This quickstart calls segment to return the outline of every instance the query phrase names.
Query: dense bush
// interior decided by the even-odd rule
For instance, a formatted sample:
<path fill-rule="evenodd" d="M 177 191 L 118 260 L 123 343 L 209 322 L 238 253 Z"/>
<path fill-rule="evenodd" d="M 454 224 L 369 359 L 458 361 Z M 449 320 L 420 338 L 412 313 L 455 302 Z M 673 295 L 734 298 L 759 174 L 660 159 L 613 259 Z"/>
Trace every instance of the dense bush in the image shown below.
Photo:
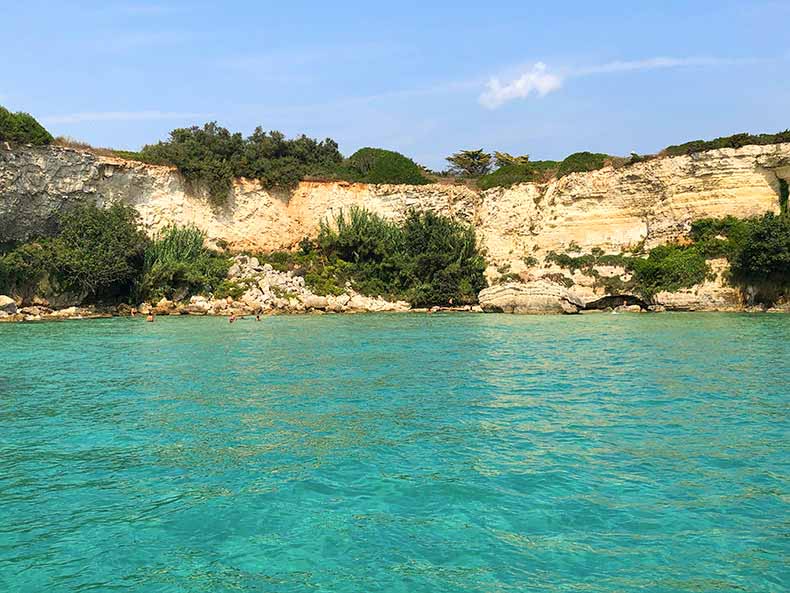
<path fill-rule="evenodd" d="M 34 118 L 30 115 L 22 112 L 12 113 L 6 109 L 0 106 L 0 141 L 4 141 L 24 143 L 39 145 L 45 145 L 52 142 L 53 138 L 49 132 Z"/>
<path fill-rule="evenodd" d="M 350 180 L 359 182 L 374 183 L 423 184 L 429 182 L 418 165 L 413 161 L 397 152 L 367 147 L 359 150 L 346 160 L 344 167 Z"/>
<path fill-rule="evenodd" d="M 93 299 L 114 298 L 129 294 L 132 286 L 138 276 L 147 239 L 139 227 L 137 212 L 132 207 L 119 204 L 114 204 L 107 208 L 100 208 L 92 204 L 83 204 L 62 215 L 60 223 L 60 232 L 51 242 L 53 262 L 64 285 Z"/>
<path fill-rule="evenodd" d="M 411 211 L 401 223 L 391 222 L 362 209 L 352 208 L 348 214 L 339 214 L 331 224 L 325 223 L 321 225 L 317 246 L 327 260 L 337 265 L 351 278 L 355 287 L 362 293 L 404 298 L 417 306 L 475 303 L 478 292 L 486 285 L 483 275 L 485 265 L 477 247 L 473 228 L 432 212 Z"/>
<path fill-rule="evenodd" d="M 206 249 L 204 232 L 192 227 L 167 227 L 151 242 L 139 228 L 137 214 L 133 207 L 114 205 L 104 209 L 85 203 L 61 216 L 58 234 L 15 247 L 0 257 L 0 293 L 20 294 L 31 296 L 39 291 L 50 294 L 71 293 L 90 302 L 113 302 L 176 297 L 180 299 L 190 294 L 212 292 L 237 296 L 239 287 L 231 286 L 225 281 L 230 262 L 228 256 Z"/>
<path fill-rule="evenodd" d="M 509 164 L 511 165 L 503 165 L 494 171 L 483 176 L 478 180 L 477 185 L 480 189 L 485 190 L 495 187 L 509 187 L 515 184 L 533 181 L 536 180 L 536 170 L 529 165 Z"/>
<path fill-rule="evenodd" d="M 495 187 L 509 187 L 515 184 L 529 182 L 544 181 L 555 175 L 560 163 L 556 161 L 534 161 L 526 163 L 505 164 L 499 167 L 498 169 L 479 178 L 476 185 L 481 189 L 485 190 Z"/>
<path fill-rule="evenodd" d="M 329 138 L 320 142 L 304 136 L 288 140 L 282 133 L 275 131 L 268 133 L 259 127 L 246 139 L 239 133 L 233 133 L 211 121 L 202 127 L 181 128 L 172 131 L 168 141 L 145 146 L 139 154 L 141 159 L 151 163 L 176 165 L 187 181 L 200 183 L 207 188 L 212 203 L 220 205 L 225 202 L 234 177 L 244 177 L 258 179 L 268 188 L 290 188 L 306 176 L 330 173 L 343 161 L 335 142 Z"/>
<path fill-rule="evenodd" d="M 771 286 L 781 291 L 790 290 L 790 216 L 786 215 L 777 216 L 769 213 L 762 217 L 751 221 L 744 235 L 741 248 L 732 259 L 732 271 L 734 278 L 746 283 Z"/>
<path fill-rule="evenodd" d="M 266 132 L 259 127 L 246 139 L 239 133 L 232 133 L 213 122 L 200 127 L 184 128 L 172 130 L 169 140 L 145 147 L 138 153 L 125 153 L 121 156 L 156 164 L 168 164 L 176 166 L 187 181 L 206 188 L 211 202 L 218 206 L 224 204 L 232 185 L 233 178 L 242 177 L 259 180 L 266 188 L 288 190 L 305 178 L 338 179 L 371 183 L 397 183 L 420 184 L 429 182 L 418 165 L 406 157 L 396 152 L 372 148 L 363 148 L 344 161 L 333 139 L 318 141 L 303 135 L 293 139 L 287 139 L 278 131 Z"/>
<path fill-rule="evenodd" d="M 34 292 L 40 282 L 47 280 L 48 289 L 57 292 L 69 292 L 84 296 L 89 300 L 116 300 L 128 296 L 137 279 L 142 265 L 143 253 L 147 240 L 138 227 L 137 213 L 133 208 L 121 205 L 113 205 L 105 209 L 89 204 L 82 204 L 62 215 L 59 222 L 59 230 L 56 235 L 18 246 L 0 258 L 0 292 L 25 293 Z"/>
<path fill-rule="evenodd" d="M 149 242 L 145 249 L 142 273 L 136 292 L 137 299 L 154 299 L 164 297 L 180 299 L 187 295 L 202 292 L 214 292 L 220 287 L 227 292 L 228 287 L 222 285 L 226 278 L 231 259 L 205 247 L 205 233 L 190 225 L 185 227 L 171 226 L 164 229 L 154 240 Z"/>
<path fill-rule="evenodd" d="M 16 294 L 30 292 L 46 277 L 53 268 L 52 254 L 51 247 L 48 241 L 40 241 L 20 245 L 4 254 L 0 255 L 0 294 Z"/>
<path fill-rule="evenodd" d="M 578 152 L 570 155 L 563 160 L 559 165 L 557 175 L 561 177 L 574 172 L 583 172 L 592 171 L 603 168 L 613 157 L 609 155 L 601 153 L 582 152 Z"/>
<path fill-rule="evenodd" d="M 710 271 L 709 267 L 703 254 L 693 246 L 683 246 L 670 244 L 657 247 L 651 250 L 647 258 L 630 258 L 626 267 L 632 273 L 633 283 L 639 293 L 646 297 L 651 297 L 655 294 L 662 291 L 675 291 L 682 288 L 687 288 L 703 282 Z"/>
<path fill-rule="evenodd" d="M 671 156 L 676 156 L 695 153 L 709 150 L 725 148 L 738 148 L 749 145 L 764 145 L 790 142 L 790 129 L 774 134 L 764 134 L 754 135 L 746 133 L 741 133 L 724 137 L 720 137 L 710 141 L 698 140 L 688 142 L 678 145 L 673 145 L 666 148 L 663 152 Z"/>

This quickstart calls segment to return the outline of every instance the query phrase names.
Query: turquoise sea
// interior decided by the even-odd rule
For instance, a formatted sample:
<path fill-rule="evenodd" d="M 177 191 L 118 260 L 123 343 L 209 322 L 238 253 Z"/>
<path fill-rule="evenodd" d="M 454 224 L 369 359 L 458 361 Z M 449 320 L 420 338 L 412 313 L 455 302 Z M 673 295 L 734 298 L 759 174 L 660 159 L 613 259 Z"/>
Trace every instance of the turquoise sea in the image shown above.
<path fill-rule="evenodd" d="M 279 316 L 233 324 L 218 318 L 122 319 L 0 326 L 0 592 L 487 592 L 780 592 L 790 587 L 790 371 L 790 315 L 671 314 L 558 317 L 415 315 Z"/>

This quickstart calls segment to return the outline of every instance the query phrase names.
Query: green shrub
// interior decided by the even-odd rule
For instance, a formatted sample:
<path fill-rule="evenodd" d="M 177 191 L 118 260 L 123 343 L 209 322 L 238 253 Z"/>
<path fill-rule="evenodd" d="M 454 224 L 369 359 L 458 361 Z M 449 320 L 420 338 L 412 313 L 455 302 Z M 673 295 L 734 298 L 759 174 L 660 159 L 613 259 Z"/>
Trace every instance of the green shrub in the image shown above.
<path fill-rule="evenodd" d="M 557 174 L 559 178 L 574 172 L 583 172 L 592 171 L 603 168 L 613 157 L 609 155 L 601 153 L 582 152 L 578 152 L 570 155 L 560 163 Z"/>
<path fill-rule="evenodd" d="M 656 247 L 651 250 L 647 258 L 630 258 L 627 269 L 632 273 L 635 286 L 639 293 L 648 298 L 661 291 L 675 291 L 682 288 L 687 288 L 703 282 L 709 273 L 710 269 L 703 254 L 695 246 L 682 246 L 669 244 Z"/>
<path fill-rule="evenodd" d="M 678 145 L 673 145 L 664 149 L 664 153 L 671 156 L 675 156 L 698 153 L 702 151 L 725 148 L 738 148 L 749 145 L 765 145 L 790 142 L 790 129 L 774 134 L 765 134 L 753 135 L 746 133 L 741 133 L 724 137 L 720 137 L 710 141 L 698 140 L 688 142 Z"/>
<path fill-rule="evenodd" d="M 48 239 L 21 245 L 0 256 L 0 294 L 16 294 L 28 292 L 34 289 L 37 284 L 53 271 L 53 261 L 51 245 Z"/>
<path fill-rule="evenodd" d="M 480 189 L 485 190 L 495 187 L 509 187 L 515 184 L 533 181 L 536 179 L 536 171 L 529 165 L 510 164 L 504 165 L 494 171 L 483 176 L 478 180 L 477 184 Z"/>
<path fill-rule="evenodd" d="M 348 172 L 351 180 L 360 182 L 373 183 L 412 184 L 422 184 L 429 183 L 428 179 L 424 176 L 419 166 L 410 159 L 397 152 L 382 149 L 366 147 L 359 150 L 346 160 L 344 167 Z"/>
<path fill-rule="evenodd" d="M 736 280 L 752 284 L 772 285 L 782 290 L 790 289 L 790 218 L 786 215 L 776 215 L 769 213 L 761 218 L 753 219 L 749 225 L 742 243 L 742 247 L 732 258 L 732 273 Z"/>
<path fill-rule="evenodd" d="M 181 296 L 203 292 L 213 292 L 221 287 L 233 296 L 233 292 L 228 285 L 224 284 L 230 264 L 230 258 L 205 248 L 205 233 L 192 226 L 171 226 L 164 229 L 159 236 L 148 244 L 145 250 L 143 270 L 141 279 L 137 289 L 137 296 L 142 299 Z"/>
<path fill-rule="evenodd" d="M 259 127 L 246 139 L 239 133 L 233 133 L 211 121 L 202 127 L 181 128 L 172 131 L 168 141 L 146 146 L 139 152 L 139 158 L 151 163 L 175 165 L 188 182 L 200 184 L 207 189 L 211 202 L 216 205 L 224 204 L 231 187 L 233 178 L 244 177 L 260 180 L 266 188 L 289 189 L 306 176 L 331 173 L 343 160 L 334 141 L 329 139 L 319 142 L 304 136 L 289 140 L 280 132 L 274 131 L 267 133 Z"/>
<path fill-rule="evenodd" d="M 114 204 L 107 208 L 100 208 L 92 204 L 82 204 L 63 215 L 60 222 L 60 233 L 51 242 L 55 266 L 65 286 L 72 290 L 84 293 L 91 299 L 117 298 L 128 294 L 140 271 L 147 238 L 139 228 L 137 211 L 130 206 Z"/>
<path fill-rule="evenodd" d="M 54 140 L 51 135 L 37 120 L 27 113 L 22 112 L 12 113 L 0 106 L 0 141 L 5 141 L 41 145 L 49 144 Z"/>
<path fill-rule="evenodd" d="M 432 212 L 411 211 L 401 223 L 388 221 L 363 209 L 353 208 L 346 214 L 341 213 L 330 223 L 322 223 L 317 243 L 323 255 L 353 281 L 355 288 L 364 294 L 404 298 L 416 306 L 476 303 L 477 293 L 486 285 L 483 276 L 485 264 L 478 251 L 473 228 Z"/>

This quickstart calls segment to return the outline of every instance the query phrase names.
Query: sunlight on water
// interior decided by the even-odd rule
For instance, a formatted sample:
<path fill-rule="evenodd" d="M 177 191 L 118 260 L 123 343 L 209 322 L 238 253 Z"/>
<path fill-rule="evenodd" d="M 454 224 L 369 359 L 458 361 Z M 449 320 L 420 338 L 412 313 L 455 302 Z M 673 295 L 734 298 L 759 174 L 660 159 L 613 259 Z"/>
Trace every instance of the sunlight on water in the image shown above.
<path fill-rule="evenodd" d="M 781 591 L 789 583 L 788 482 L 790 315 L 661 314 L 558 317 L 377 315 L 267 318 L 230 324 L 220 319 L 159 319 L 155 325 L 128 319 L 0 326 L 0 591 L 29 592 L 121 591 L 422 592 L 613 591 Z"/>

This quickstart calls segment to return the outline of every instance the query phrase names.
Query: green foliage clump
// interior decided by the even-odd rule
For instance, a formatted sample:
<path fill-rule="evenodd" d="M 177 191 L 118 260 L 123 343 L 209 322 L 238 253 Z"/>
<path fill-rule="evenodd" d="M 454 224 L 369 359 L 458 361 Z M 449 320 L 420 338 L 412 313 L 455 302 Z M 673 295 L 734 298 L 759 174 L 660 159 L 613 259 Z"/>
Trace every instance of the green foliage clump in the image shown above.
<path fill-rule="evenodd" d="M 382 149 L 366 147 L 359 150 L 346 160 L 343 167 L 347 173 L 350 180 L 364 183 L 415 184 L 425 184 L 429 182 L 418 165 L 410 159 L 397 152 Z"/>
<path fill-rule="evenodd" d="M 495 187 L 510 187 L 515 184 L 535 181 L 537 177 L 536 171 L 531 165 L 509 164 L 500 167 L 494 171 L 483 176 L 478 180 L 477 185 L 480 189 L 485 190 Z"/>
<path fill-rule="evenodd" d="M 100 208 L 92 204 L 82 204 L 64 214 L 60 222 L 60 233 L 50 242 L 54 266 L 64 285 L 73 290 L 87 294 L 91 298 L 108 298 L 128 294 L 139 272 L 147 239 L 139 227 L 137 211 L 130 206 L 114 204 L 107 208 Z"/>
<path fill-rule="evenodd" d="M 692 223 L 690 233 L 691 244 L 685 245 L 672 244 L 659 246 L 651 250 L 646 257 L 621 255 L 606 255 L 600 250 L 577 256 L 551 252 L 546 256 L 546 260 L 570 271 L 581 270 L 596 277 L 596 282 L 611 292 L 630 291 L 649 299 L 658 292 L 688 288 L 704 281 L 711 271 L 706 259 L 715 258 L 726 258 L 731 265 L 730 277 L 736 284 L 749 285 L 762 290 L 767 300 L 786 293 L 790 287 L 790 216 L 769 214 L 749 219 L 740 219 L 730 216 L 717 219 L 713 218 L 700 219 Z M 631 273 L 631 278 L 625 282 L 618 276 L 606 279 L 598 274 L 596 267 L 602 265 L 619 266 Z"/>
<path fill-rule="evenodd" d="M 39 241 L 20 245 L 4 254 L 0 255 L 0 294 L 15 294 L 27 292 L 33 288 L 49 274 L 53 267 L 50 244 L 46 241 Z"/>
<path fill-rule="evenodd" d="M 692 286 L 703 281 L 710 271 L 703 253 L 697 246 L 663 245 L 651 250 L 647 258 L 627 256 L 622 254 L 604 254 L 599 248 L 591 253 L 574 256 L 563 253 L 549 252 L 544 260 L 571 271 L 581 270 L 595 277 L 598 284 L 613 290 L 634 292 L 648 299 L 661 290 L 671 291 Z M 621 267 L 631 273 L 631 279 L 625 282 L 619 276 L 601 277 L 595 266 L 612 266 Z"/>
<path fill-rule="evenodd" d="M 180 128 L 172 131 L 168 141 L 145 146 L 139 154 L 141 159 L 151 163 L 175 165 L 188 182 L 198 183 L 206 187 L 211 201 L 216 205 L 224 205 L 234 177 L 244 177 L 260 180 L 265 187 L 272 188 L 289 189 L 308 175 L 317 175 L 333 171 L 343 160 L 335 142 L 329 138 L 321 142 L 304 136 L 288 140 L 281 132 L 273 131 L 268 133 L 259 127 L 246 139 L 239 133 L 233 133 L 211 121 L 202 127 Z"/>
<path fill-rule="evenodd" d="M 492 162 L 492 156 L 481 149 L 476 150 L 462 150 L 446 158 L 450 165 L 450 171 L 457 175 L 468 177 L 479 177 L 485 175 L 491 170 Z"/>
<path fill-rule="evenodd" d="M 708 150 L 727 148 L 738 148 L 749 145 L 765 145 L 790 142 L 790 129 L 774 134 L 762 134 L 754 135 L 746 133 L 741 133 L 729 136 L 716 138 L 717 139 L 707 141 L 701 140 L 690 141 L 679 145 L 673 145 L 664 149 L 664 153 L 671 156 L 676 156 L 696 153 Z"/>
<path fill-rule="evenodd" d="M 697 247 L 670 244 L 659 246 L 651 250 L 647 258 L 629 258 L 627 269 L 633 274 L 633 282 L 637 290 L 641 295 L 649 298 L 661 291 L 675 291 L 682 288 L 687 288 L 703 282 L 711 271 L 704 256 Z"/>
<path fill-rule="evenodd" d="M 240 296 L 239 291 L 225 282 L 231 259 L 205 247 L 205 233 L 192 226 L 169 226 L 162 231 L 158 237 L 148 243 L 145 250 L 141 279 L 137 288 L 137 297 L 145 299 L 180 296 L 202 292 L 224 291 L 232 296 Z"/>
<path fill-rule="evenodd" d="M 495 187 L 508 187 L 520 183 L 545 181 L 556 174 L 559 164 L 557 161 L 531 161 L 529 162 L 503 164 L 497 169 L 481 177 L 477 181 L 477 186 L 481 189 L 486 190 Z M 516 159 L 524 157 L 512 157 Z"/>
<path fill-rule="evenodd" d="M 563 160 L 559 165 L 557 173 L 558 177 L 562 177 L 573 172 L 584 172 L 597 170 L 603 168 L 613 157 L 609 155 L 601 153 L 582 152 L 578 152 L 570 155 Z"/>
<path fill-rule="evenodd" d="M 116 204 L 104 209 L 91 204 L 81 204 L 61 216 L 57 235 L 20 245 L 0 258 L 0 288 L 3 292 L 24 293 L 35 291 L 39 283 L 46 280 L 52 290 L 83 295 L 90 300 L 115 299 L 128 295 L 138 276 L 147 239 L 138 227 L 138 215 L 132 207 Z"/>
<path fill-rule="evenodd" d="M 0 106 L 0 141 L 14 142 L 38 145 L 43 145 L 50 144 L 53 140 L 52 135 L 34 118 L 29 114 L 22 112 L 13 113 Z"/>
<path fill-rule="evenodd" d="M 318 248 L 328 260 L 340 266 L 351 280 L 356 289 L 365 294 L 404 298 L 416 306 L 475 303 L 478 292 L 486 285 L 483 275 L 485 265 L 477 247 L 473 228 L 432 212 L 411 211 L 401 223 L 392 222 L 361 208 L 352 208 L 347 215 L 342 213 L 331 222 L 321 224 L 318 240 Z"/>
<path fill-rule="evenodd" d="M 742 282 L 761 285 L 769 285 L 781 292 L 790 289 L 790 216 L 769 213 L 761 218 L 753 219 L 749 225 L 742 239 L 742 246 L 731 261 L 733 276 Z"/>

